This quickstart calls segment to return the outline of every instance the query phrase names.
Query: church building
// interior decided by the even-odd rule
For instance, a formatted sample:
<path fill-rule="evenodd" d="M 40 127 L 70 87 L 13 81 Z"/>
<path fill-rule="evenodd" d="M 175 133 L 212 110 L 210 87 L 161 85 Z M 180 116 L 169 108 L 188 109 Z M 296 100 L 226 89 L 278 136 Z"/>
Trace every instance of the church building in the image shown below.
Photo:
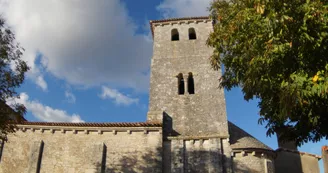
<path fill-rule="evenodd" d="M 149 102 L 149 109 L 146 122 L 100 123 L 34 122 L 27 121 L 17 125 L 17 132 L 8 135 L 8 140 L 1 143 L 0 154 L 0 173 L 276 173 L 290 172 L 319 173 L 318 160 L 322 157 L 315 155 L 298 151 L 296 146 L 279 143 L 279 148 L 274 150 L 261 142 L 234 124 L 227 120 L 225 97 L 223 88 L 219 88 L 219 79 L 222 73 L 212 69 L 209 60 L 214 48 L 206 46 L 206 41 L 209 34 L 213 31 L 212 20 L 208 17 L 193 17 L 189 18 L 178 18 L 149 21 L 153 38 L 153 55 L 151 59 L 151 68 Z"/>

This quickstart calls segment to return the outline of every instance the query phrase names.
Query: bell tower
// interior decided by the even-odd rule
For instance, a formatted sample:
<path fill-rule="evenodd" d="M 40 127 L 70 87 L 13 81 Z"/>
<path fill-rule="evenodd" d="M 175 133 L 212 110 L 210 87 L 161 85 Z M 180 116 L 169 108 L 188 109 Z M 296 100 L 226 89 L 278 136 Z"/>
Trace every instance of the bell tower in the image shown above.
<path fill-rule="evenodd" d="M 160 119 L 162 115 L 153 116 L 151 112 L 160 111 L 165 112 L 164 126 L 170 124 L 172 131 L 169 135 L 196 136 L 209 135 L 228 136 L 228 129 L 224 91 L 219 88 L 219 78 L 222 72 L 213 70 L 210 65 L 209 58 L 214 50 L 206 45 L 207 37 L 213 29 L 211 20 L 207 17 L 196 17 L 194 18 L 187 18 L 156 20 L 150 22 L 153 38 L 153 56 L 151 62 L 151 68 L 150 91 L 148 120 Z"/>

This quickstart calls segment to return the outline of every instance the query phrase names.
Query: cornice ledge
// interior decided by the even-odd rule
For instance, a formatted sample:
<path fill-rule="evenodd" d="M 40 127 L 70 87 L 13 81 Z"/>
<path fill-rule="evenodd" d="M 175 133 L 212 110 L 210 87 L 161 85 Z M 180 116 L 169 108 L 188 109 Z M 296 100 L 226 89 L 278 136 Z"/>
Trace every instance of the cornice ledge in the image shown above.
<path fill-rule="evenodd" d="M 52 133 L 57 133 L 55 132 L 64 133 L 68 131 L 72 131 L 76 133 L 78 132 L 82 132 L 85 134 L 89 134 L 89 132 L 96 132 L 99 134 L 103 134 L 103 132 L 111 132 L 115 131 L 115 133 L 118 132 L 126 132 L 131 134 L 133 132 L 140 132 L 144 134 L 148 134 L 150 132 L 157 132 L 162 133 L 162 127 L 77 127 L 71 126 L 73 127 L 65 126 L 52 126 L 32 125 L 17 125 L 17 130 L 19 130 L 23 132 L 31 131 L 32 132 L 40 131 L 41 132 L 48 131 Z"/>
<path fill-rule="evenodd" d="M 229 135 L 196 135 L 194 136 L 168 136 L 167 139 L 170 140 L 205 140 L 213 138 L 228 139 L 229 139 Z"/>

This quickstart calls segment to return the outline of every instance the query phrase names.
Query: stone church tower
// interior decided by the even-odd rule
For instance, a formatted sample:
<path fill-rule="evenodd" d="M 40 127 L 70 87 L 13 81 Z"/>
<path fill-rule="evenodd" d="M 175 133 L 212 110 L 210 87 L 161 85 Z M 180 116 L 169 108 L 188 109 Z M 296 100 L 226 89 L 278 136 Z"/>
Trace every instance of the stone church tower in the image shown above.
<path fill-rule="evenodd" d="M 169 20 L 151 21 L 154 42 L 153 47 L 153 56 L 151 62 L 150 96 L 149 99 L 149 111 L 148 120 L 160 119 L 163 117 L 158 117 L 153 112 L 158 111 L 164 112 L 164 143 L 163 147 L 164 151 L 164 168 L 171 168 L 172 172 L 180 172 L 185 169 L 188 172 L 222 172 L 223 167 L 218 164 L 214 164 L 222 161 L 220 155 L 230 155 L 230 150 L 228 144 L 228 126 L 225 103 L 224 91 L 218 87 L 219 82 L 220 72 L 212 70 L 210 66 L 209 58 L 213 50 L 206 46 L 206 41 L 212 29 L 212 24 L 208 17 L 204 18 L 196 18 L 180 20 Z M 188 160 L 183 159 L 183 154 L 188 154 Z M 227 166 L 230 161 L 226 160 Z"/>
<path fill-rule="evenodd" d="M 8 141 L 0 141 L 0 173 L 206 173 L 282 173 L 286 171 L 292 172 L 319 173 L 318 156 L 285 148 L 280 148 L 275 151 L 232 123 L 227 120 L 224 91 L 218 87 L 221 72 L 212 70 L 208 59 L 212 53 L 212 49 L 206 46 L 206 40 L 212 29 L 212 21 L 207 17 L 194 17 L 192 18 L 178 18 L 150 21 L 151 29 L 154 41 L 153 48 L 153 56 L 151 62 L 151 71 L 149 105 L 148 117 L 146 122 L 126 122 L 120 123 L 106 122 L 96 123 L 88 122 L 82 123 L 60 122 L 33 122 L 25 121 L 17 125 L 16 133 L 8 135 Z"/>
<path fill-rule="evenodd" d="M 202 136 L 207 135 L 228 136 L 228 126 L 227 122 L 225 101 L 223 89 L 218 88 L 220 72 L 212 70 L 209 62 L 209 58 L 213 52 L 212 48 L 206 46 L 206 41 L 212 29 L 212 24 L 210 19 L 194 18 L 194 20 L 174 21 L 168 23 L 167 20 L 151 22 L 154 40 L 153 47 L 153 55 L 151 63 L 150 95 L 149 100 L 149 111 L 165 111 L 168 117 L 172 119 L 172 126 L 176 133 L 182 136 Z"/>
<path fill-rule="evenodd" d="M 163 172 L 168 173 L 199 172 L 221 173 L 256 172 L 266 173 L 283 172 L 286 170 L 294 170 L 297 172 L 318 172 L 317 157 L 312 155 L 308 157 L 311 161 L 304 161 L 299 165 L 284 164 L 291 162 L 285 161 L 281 158 L 287 158 L 295 163 L 301 163 L 302 158 L 296 150 L 293 155 L 291 151 L 280 149 L 275 152 L 270 148 L 227 120 L 225 99 L 223 89 L 219 88 L 219 79 L 222 72 L 213 70 L 210 65 L 209 58 L 213 52 L 212 48 L 206 46 L 206 41 L 209 35 L 213 30 L 212 21 L 207 17 L 195 17 L 191 18 L 176 18 L 152 21 L 150 22 L 153 39 L 153 56 L 151 60 L 151 71 L 149 105 L 148 121 L 158 120 L 163 121 L 163 156 L 162 160 Z M 277 156 L 277 160 L 278 166 L 274 163 Z M 314 166 L 308 166 L 315 162 Z"/>

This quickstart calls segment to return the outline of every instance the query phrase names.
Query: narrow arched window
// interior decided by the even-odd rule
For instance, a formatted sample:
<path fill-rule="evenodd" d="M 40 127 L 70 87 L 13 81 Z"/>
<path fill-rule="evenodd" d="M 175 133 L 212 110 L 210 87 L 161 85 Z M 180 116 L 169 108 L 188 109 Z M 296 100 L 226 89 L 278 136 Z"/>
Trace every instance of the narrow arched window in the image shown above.
<path fill-rule="evenodd" d="M 196 39 L 196 33 L 194 28 L 189 28 L 188 32 L 189 34 L 189 40 L 193 40 Z"/>
<path fill-rule="evenodd" d="M 188 93 L 190 94 L 194 94 L 195 93 L 194 86 L 194 81 L 193 74 L 190 72 L 188 76 Z"/>
<path fill-rule="evenodd" d="M 184 79 L 182 73 L 181 73 L 177 76 L 178 80 L 178 93 L 179 95 L 183 95 L 185 91 L 184 86 Z"/>
<path fill-rule="evenodd" d="M 172 29 L 171 34 L 171 41 L 178 41 L 179 39 L 179 33 L 177 29 Z"/>

